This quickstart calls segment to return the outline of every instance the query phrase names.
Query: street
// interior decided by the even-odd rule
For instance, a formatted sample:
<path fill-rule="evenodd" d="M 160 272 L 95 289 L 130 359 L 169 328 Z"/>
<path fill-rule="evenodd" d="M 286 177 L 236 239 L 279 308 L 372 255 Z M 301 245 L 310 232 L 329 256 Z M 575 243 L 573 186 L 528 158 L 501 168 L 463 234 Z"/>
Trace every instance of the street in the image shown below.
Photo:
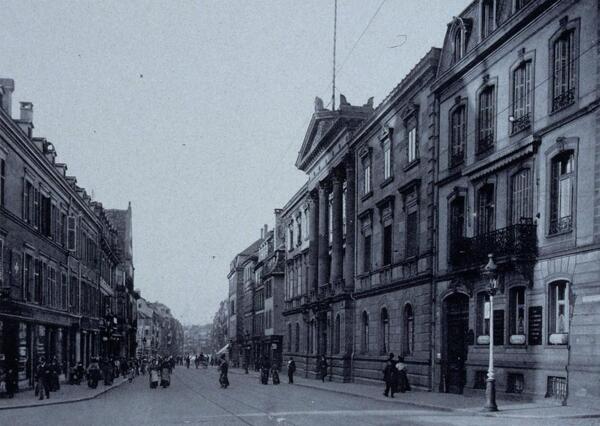
<path fill-rule="evenodd" d="M 218 373 L 214 368 L 200 369 L 177 367 L 172 377 L 172 384 L 168 389 L 149 389 L 147 376 L 140 376 L 131 384 L 127 383 L 93 400 L 59 405 L 0 411 L 0 425 L 186 425 L 190 424 L 223 425 L 347 425 L 476 425 L 525 424 L 529 426 L 540 425 L 587 425 L 598 424 L 598 419 L 505 419 L 485 417 L 468 413 L 464 414 L 422 409 L 395 401 L 382 401 L 345 395 L 334 392 L 283 383 L 278 386 L 259 384 L 253 375 L 230 374 L 231 387 L 223 390 L 217 385 Z"/>

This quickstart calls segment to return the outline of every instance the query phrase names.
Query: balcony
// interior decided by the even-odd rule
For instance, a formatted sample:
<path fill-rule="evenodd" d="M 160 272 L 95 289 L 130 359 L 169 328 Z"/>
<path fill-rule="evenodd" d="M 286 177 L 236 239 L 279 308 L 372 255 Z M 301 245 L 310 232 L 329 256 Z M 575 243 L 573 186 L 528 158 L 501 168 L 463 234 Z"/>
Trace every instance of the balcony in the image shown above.
<path fill-rule="evenodd" d="M 553 98 L 552 109 L 554 112 L 567 107 L 575 102 L 575 88 L 570 89 L 565 91 L 559 94 Z"/>
<path fill-rule="evenodd" d="M 530 128 L 531 126 L 531 115 L 532 114 L 528 113 L 516 118 L 512 121 L 512 133 L 515 134 L 522 131 Z"/>
<path fill-rule="evenodd" d="M 537 251 L 536 226 L 530 219 L 522 223 L 510 226 L 470 238 L 461 238 L 450 244 L 450 262 L 454 269 L 462 269 L 467 268 L 480 267 L 486 263 L 488 254 L 493 252 L 495 259 L 510 258 L 530 258 L 536 255 Z"/>

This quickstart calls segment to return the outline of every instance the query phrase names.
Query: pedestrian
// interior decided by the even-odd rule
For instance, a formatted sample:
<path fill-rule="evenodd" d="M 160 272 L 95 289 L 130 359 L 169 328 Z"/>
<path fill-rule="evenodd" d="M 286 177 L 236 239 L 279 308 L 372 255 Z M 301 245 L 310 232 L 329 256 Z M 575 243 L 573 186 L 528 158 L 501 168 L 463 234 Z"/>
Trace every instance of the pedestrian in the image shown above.
<path fill-rule="evenodd" d="M 104 358 L 101 365 L 103 381 L 104 381 L 104 385 L 107 386 L 111 385 L 113 381 L 113 374 L 114 364 L 112 360 L 113 359 L 110 359 Z"/>
<path fill-rule="evenodd" d="M 43 400 L 45 395 L 48 400 L 50 396 L 50 387 L 49 380 L 51 372 L 50 369 L 50 365 L 46 361 L 42 356 L 36 370 L 36 395 L 40 394 L 38 399 Z"/>
<path fill-rule="evenodd" d="M 230 385 L 228 378 L 228 371 L 229 365 L 225 357 L 225 354 L 221 354 L 221 361 L 219 367 L 220 374 L 219 381 L 220 384 L 222 388 L 226 388 Z"/>
<path fill-rule="evenodd" d="M 159 369 L 158 362 L 156 361 L 151 361 L 151 363 L 149 366 L 149 385 L 151 389 L 154 389 L 158 387 L 159 379 Z"/>
<path fill-rule="evenodd" d="M 288 381 L 289 384 L 293 384 L 295 382 L 293 381 L 295 370 L 296 372 L 296 365 L 294 360 L 291 356 L 290 358 L 287 365 Z"/>
<path fill-rule="evenodd" d="M 100 376 L 100 366 L 98 361 L 96 358 L 92 358 L 87 372 L 88 386 L 95 389 L 97 387 Z M 105 377 L 105 386 L 107 383 Z"/>
<path fill-rule="evenodd" d="M 391 396 L 393 399 L 396 386 L 397 377 L 397 373 L 394 360 L 394 354 L 390 353 L 387 361 L 383 371 L 383 377 L 385 384 L 385 389 L 383 395 L 386 397 Z"/>
<path fill-rule="evenodd" d="M 279 366 L 277 362 L 273 362 L 271 369 L 271 373 L 273 385 L 277 385 L 280 384 L 279 373 Z"/>
<path fill-rule="evenodd" d="M 9 364 L 6 374 L 6 393 L 9 398 L 13 398 L 18 389 L 18 361 L 16 358 L 13 363 Z"/>
<path fill-rule="evenodd" d="M 395 367 L 397 373 L 396 388 L 396 392 L 401 392 L 403 393 L 407 391 L 411 391 L 411 387 L 409 381 L 408 382 L 407 370 L 403 357 L 399 355 Z"/>
<path fill-rule="evenodd" d="M 171 364 L 169 359 L 165 359 L 162 362 L 161 366 L 160 364 L 160 373 L 161 379 L 160 383 L 161 387 L 165 388 L 169 386 L 170 384 Z"/>
<path fill-rule="evenodd" d="M 50 390 L 52 391 L 56 391 L 60 390 L 60 383 L 59 379 L 61 371 L 59 363 L 56 356 L 52 358 L 52 363 L 50 367 Z"/>
<path fill-rule="evenodd" d="M 269 359 L 265 356 L 261 364 L 261 383 L 266 385 L 267 383 L 268 385 L 269 373 L 271 368 L 271 364 Z"/>
<path fill-rule="evenodd" d="M 322 382 L 325 382 L 325 379 L 327 375 L 328 365 L 325 355 L 321 355 L 320 359 L 317 366 Z"/>
<path fill-rule="evenodd" d="M 190 366 L 190 358 L 189 353 L 186 357 L 185 361 L 186 365 L 186 369 L 187 367 L 189 370 Z"/>

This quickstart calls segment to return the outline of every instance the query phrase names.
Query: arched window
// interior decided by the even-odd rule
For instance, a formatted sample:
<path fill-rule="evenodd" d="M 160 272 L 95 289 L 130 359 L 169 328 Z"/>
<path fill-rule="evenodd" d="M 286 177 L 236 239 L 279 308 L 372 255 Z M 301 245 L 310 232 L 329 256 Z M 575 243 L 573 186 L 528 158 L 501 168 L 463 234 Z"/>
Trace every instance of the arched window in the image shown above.
<path fill-rule="evenodd" d="M 568 335 L 569 331 L 569 282 L 564 280 L 552 282 L 548 287 L 549 289 L 549 320 L 550 344 L 566 344 L 567 342 L 566 336 Z"/>
<path fill-rule="evenodd" d="M 340 353 L 341 341 L 341 319 L 339 313 L 336 317 L 334 327 L 334 353 L 338 354 Z"/>
<path fill-rule="evenodd" d="M 288 352 L 290 352 L 292 348 L 292 325 L 290 324 L 288 324 L 288 341 L 287 348 Z"/>
<path fill-rule="evenodd" d="M 390 323 L 389 316 L 387 308 L 384 307 L 381 311 L 381 323 L 380 327 L 381 331 L 381 353 L 386 354 L 390 349 L 389 344 L 390 346 Z"/>
<path fill-rule="evenodd" d="M 403 335 L 404 339 L 403 346 L 403 351 L 404 355 L 412 355 L 414 351 L 414 318 L 413 309 L 411 305 L 407 304 L 404 309 L 404 315 L 403 313 L 404 323 L 404 331 Z"/>
<path fill-rule="evenodd" d="M 296 323 L 295 326 L 295 333 L 296 331 L 295 338 L 295 351 L 297 354 L 300 350 L 300 328 L 299 323 Z"/>
<path fill-rule="evenodd" d="M 361 351 L 364 353 L 368 352 L 369 334 L 369 317 L 366 311 L 365 310 L 362 314 L 362 319 L 361 342 Z"/>

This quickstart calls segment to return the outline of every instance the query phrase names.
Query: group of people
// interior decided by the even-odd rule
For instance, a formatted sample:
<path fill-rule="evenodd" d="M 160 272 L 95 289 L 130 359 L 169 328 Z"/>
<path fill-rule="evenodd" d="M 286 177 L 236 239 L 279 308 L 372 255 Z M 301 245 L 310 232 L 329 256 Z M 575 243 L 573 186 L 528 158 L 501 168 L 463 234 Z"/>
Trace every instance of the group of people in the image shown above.
<path fill-rule="evenodd" d="M 185 362 L 186 368 L 190 368 L 191 363 L 195 364 L 194 365 L 197 370 L 201 364 L 204 368 L 207 368 L 209 363 L 211 359 L 210 355 L 205 355 L 202 353 L 196 355 L 192 354 L 193 355 L 187 354 L 185 357 Z"/>
<path fill-rule="evenodd" d="M 176 362 L 173 357 L 156 357 L 150 361 L 148 366 L 149 378 L 149 385 L 151 389 L 156 389 L 159 385 L 164 388 L 170 386 L 172 370 L 175 368 Z"/>
<path fill-rule="evenodd" d="M 50 392 L 54 392 L 60 390 L 60 384 L 59 377 L 61 373 L 60 365 L 56 357 L 53 357 L 52 361 L 48 362 L 45 357 L 41 357 L 35 372 L 36 382 L 34 393 L 35 396 L 39 396 L 40 401 L 41 400 L 50 398 Z"/>
<path fill-rule="evenodd" d="M 105 385 L 108 386 L 113 384 L 114 379 L 120 376 L 127 377 L 130 383 L 135 376 L 140 374 L 140 361 L 133 358 L 129 360 L 125 358 L 113 358 L 106 357 L 102 358 L 92 358 L 86 372 L 80 362 L 72 372 L 70 382 L 73 384 L 80 384 L 85 375 L 87 379 L 87 383 L 90 388 L 96 388 L 101 379 Z"/>
<path fill-rule="evenodd" d="M 395 393 L 410 391 L 411 389 L 408 379 L 406 366 L 403 357 L 399 355 L 396 361 L 394 358 L 394 354 L 390 353 L 383 372 L 385 385 L 384 396 L 393 398 Z"/>

